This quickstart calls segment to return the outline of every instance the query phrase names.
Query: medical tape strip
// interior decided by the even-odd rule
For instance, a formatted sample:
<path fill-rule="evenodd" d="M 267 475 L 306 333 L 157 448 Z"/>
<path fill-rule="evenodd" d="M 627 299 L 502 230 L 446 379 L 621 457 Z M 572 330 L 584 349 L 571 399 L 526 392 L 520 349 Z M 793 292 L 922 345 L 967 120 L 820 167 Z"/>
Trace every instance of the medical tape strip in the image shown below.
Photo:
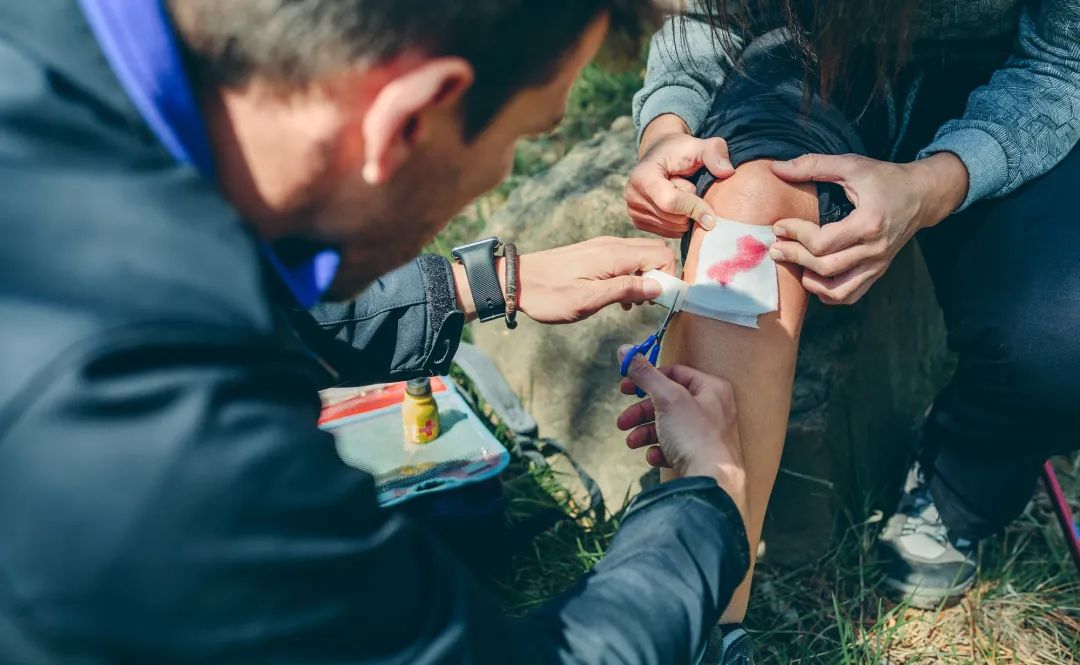
<path fill-rule="evenodd" d="M 644 273 L 644 277 L 651 279 L 659 283 L 662 289 L 661 295 L 651 301 L 652 302 L 677 311 L 681 311 L 684 304 L 686 294 L 690 285 L 678 278 L 658 270 L 652 270 Z"/>
<path fill-rule="evenodd" d="M 715 227 L 705 235 L 698 258 L 698 267 L 693 285 L 660 271 L 650 271 L 644 275 L 659 282 L 663 290 L 661 295 L 653 301 L 666 307 L 746 327 L 757 328 L 757 316 L 778 310 L 778 288 L 774 261 L 768 257 L 768 249 L 776 239 L 770 227 L 754 226 L 715 217 Z"/>

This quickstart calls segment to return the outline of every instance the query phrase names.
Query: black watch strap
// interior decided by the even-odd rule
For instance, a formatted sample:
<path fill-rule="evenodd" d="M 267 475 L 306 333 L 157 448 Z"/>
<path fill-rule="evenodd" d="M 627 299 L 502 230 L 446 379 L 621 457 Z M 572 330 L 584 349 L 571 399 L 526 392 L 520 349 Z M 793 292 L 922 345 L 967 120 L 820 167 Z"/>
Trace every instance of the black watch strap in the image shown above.
<path fill-rule="evenodd" d="M 496 253 L 502 244 L 498 238 L 492 237 L 452 249 L 452 256 L 463 265 L 479 321 L 487 321 L 504 317 L 506 309 L 506 303 L 498 276 L 496 262 Z"/>

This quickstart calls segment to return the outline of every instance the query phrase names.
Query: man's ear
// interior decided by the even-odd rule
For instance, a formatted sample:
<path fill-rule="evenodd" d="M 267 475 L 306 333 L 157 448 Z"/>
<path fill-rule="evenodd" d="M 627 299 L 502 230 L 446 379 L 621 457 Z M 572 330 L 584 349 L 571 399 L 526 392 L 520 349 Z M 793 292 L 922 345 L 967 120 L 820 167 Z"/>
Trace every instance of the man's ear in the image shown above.
<path fill-rule="evenodd" d="M 400 165 L 406 161 L 422 132 L 422 123 L 426 111 L 455 104 L 474 81 L 473 67 L 464 59 L 453 57 L 441 57 L 428 60 L 392 79 L 377 92 L 362 122 L 364 149 L 363 177 L 368 184 L 377 185 L 386 182 Z"/>

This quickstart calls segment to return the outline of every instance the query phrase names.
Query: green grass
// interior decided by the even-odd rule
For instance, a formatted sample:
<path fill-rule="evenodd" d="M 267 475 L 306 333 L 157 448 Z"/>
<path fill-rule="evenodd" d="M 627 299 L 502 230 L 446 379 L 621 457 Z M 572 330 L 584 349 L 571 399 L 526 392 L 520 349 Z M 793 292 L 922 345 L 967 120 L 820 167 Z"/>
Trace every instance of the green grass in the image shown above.
<path fill-rule="evenodd" d="M 511 522 L 524 520 L 540 510 L 554 507 L 562 511 L 567 517 L 534 539 L 529 548 L 515 556 L 508 574 L 494 580 L 495 589 L 506 610 L 513 615 L 524 614 L 564 591 L 599 561 L 618 527 L 618 519 L 607 515 L 599 519 L 592 515 L 583 514 L 571 498 L 567 488 L 569 481 L 551 468 L 529 464 L 519 459 L 515 461 L 508 473 L 506 485 Z"/>
<path fill-rule="evenodd" d="M 881 573 L 874 556 L 873 544 L 879 524 L 851 525 L 825 558 L 805 568 L 785 570 L 763 565 L 755 572 L 755 588 L 746 622 L 756 638 L 761 663 L 811 662 L 838 663 L 981 663 L 986 662 L 1071 663 L 1080 652 L 1080 582 L 1040 486 L 1031 510 L 1002 534 L 984 543 L 980 551 L 980 570 L 977 585 L 958 606 L 927 613 L 895 603 L 878 590 Z M 1073 497 L 1077 495 L 1080 455 L 1060 469 Z"/>

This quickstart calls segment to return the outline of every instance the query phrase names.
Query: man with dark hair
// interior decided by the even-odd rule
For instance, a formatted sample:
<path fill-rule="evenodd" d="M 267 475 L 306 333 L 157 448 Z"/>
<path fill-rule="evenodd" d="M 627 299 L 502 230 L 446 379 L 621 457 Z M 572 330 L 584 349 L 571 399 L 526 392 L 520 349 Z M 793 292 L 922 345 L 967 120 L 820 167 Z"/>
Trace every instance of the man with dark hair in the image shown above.
<path fill-rule="evenodd" d="M 729 384 L 683 366 L 656 368 L 636 358 L 628 379 L 650 395 L 619 417 L 635 446 L 650 445 L 685 478 L 637 497 L 605 559 L 573 589 L 526 619 L 505 617 L 454 559 L 415 524 L 376 507 L 372 477 L 341 464 L 329 435 L 317 429 L 318 389 L 333 384 L 407 378 L 447 371 L 465 320 L 513 318 L 513 308 L 542 323 L 575 322 L 612 303 L 640 303 L 659 294 L 658 285 L 639 276 L 648 269 L 674 270 L 674 256 L 661 240 L 604 238 L 506 260 L 495 257 L 496 239 L 457 249 L 462 266 L 433 255 L 413 258 L 458 209 L 506 175 L 518 136 L 544 131 L 559 120 L 572 81 L 597 48 L 610 21 L 645 11 L 643 0 L 472 0 L 468 2 L 381 0 L 182 0 L 122 3 L 105 0 L 1 0 L 0 5 L 0 352 L 0 661 L 7 663 L 196 662 L 412 663 L 689 662 L 748 567 L 742 454 Z M 517 274 L 517 299 L 510 302 L 505 282 Z"/>

